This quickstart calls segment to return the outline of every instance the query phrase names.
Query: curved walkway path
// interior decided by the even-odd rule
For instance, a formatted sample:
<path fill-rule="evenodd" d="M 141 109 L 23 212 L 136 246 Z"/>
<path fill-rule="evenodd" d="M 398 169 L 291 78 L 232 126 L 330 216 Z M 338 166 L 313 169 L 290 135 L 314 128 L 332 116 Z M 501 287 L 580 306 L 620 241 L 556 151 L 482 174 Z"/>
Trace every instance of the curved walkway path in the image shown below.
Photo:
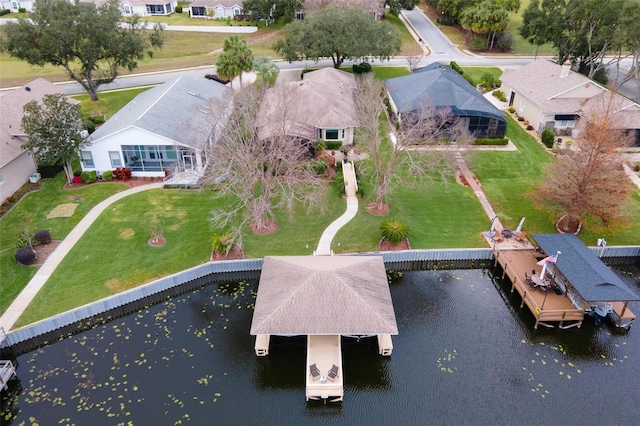
<path fill-rule="evenodd" d="M 139 192 L 151 189 L 158 189 L 163 187 L 163 183 L 153 183 L 155 184 L 144 185 L 128 189 L 113 195 L 94 206 L 48 257 L 34 276 L 0 318 L 0 327 L 6 330 L 10 330 L 64 258 L 87 230 L 105 209 L 120 199 Z"/>
<path fill-rule="evenodd" d="M 357 189 L 357 185 L 355 172 L 353 162 L 342 162 L 343 174 L 345 181 L 345 191 L 347 198 L 347 208 L 344 214 L 334 221 L 326 228 L 321 237 L 314 255 L 332 255 L 331 243 L 338 230 L 355 217 L 358 211 L 358 200 L 356 195 Z"/>

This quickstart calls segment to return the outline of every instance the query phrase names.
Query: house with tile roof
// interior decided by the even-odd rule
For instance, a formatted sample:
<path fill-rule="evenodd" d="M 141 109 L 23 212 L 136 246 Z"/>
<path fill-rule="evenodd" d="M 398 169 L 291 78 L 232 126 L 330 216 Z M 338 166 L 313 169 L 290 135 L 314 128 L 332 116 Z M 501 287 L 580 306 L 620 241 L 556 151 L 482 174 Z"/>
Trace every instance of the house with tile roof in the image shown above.
<path fill-rule="evenodd" d="M 405 116 L 415 113 L 423 108 L 430 106 L 439 109 L 446 108 L 454 115 L 462 120 L 464 125 L 472 135 L 478 137 L 503 138 L 506 133 L 506 120 L 503 113 L 486 99 L 469 83 L 459 74 L 451 68 L 438 63 L 433 63 L 428 66 L 414 70 L 413 74 L 386 80 L 385 85 L 389 94 L 392 110 L 397 114 L 400 121 Z"/>
<path fill-rule="evenodd" d="M 200 176 L 207 165 L 207 155 L 224 125 L 232 99 L 232 89 L 217 82 L 201 78 L 191 78 L 183 76 L 141 93 L 101 126 L 87 139 L 87 143 L 80 152 L 81 163 L 83 171 L 96 171 L 100 173 L 120 167 L 125 167 L 132 170 L 132 176 L 147 177 L 165 176 L 176 171 L 189 171 Z"/>
<path fill-rule="evenodd" d="M 286 120 L 285 129 L 286 135 L 295 137 L 303 143 L 315 142 L 319 139 L 327 141 L 340 141 L 345 145 L 353 144 L 354 130 L 358 125 L 354 101 L 355 77 L 351 74 L 331 67 L 327 67 L 304 74 L 303 81 L 288 82 L 268 90 L 262 103 L 259 126 L 259 137 L 264 140 L 274 136 L 281 131 L 281 122 Z M 286 110 L 286 117 L 281 116 Z"/>
<path fill-rule="evenodd" d="M 189 6 L 189 13 L 191 18 L 207 18 L 220 19 L 233 18 L 242 14 L 243 9 L 242 0 L 194 0 Z"/>
<path fill-rule="evenodd" d="M 0 202 L 10 196 L 27 181 L 32 174 L 36 173 L 36 163 L 33 153 L 29 150 L 25 150 L 21 147 L 28 140 L 21 123 L 24 112 L 23 108 L 28 102 L 35 101 L 41 102 L 45 95 L 63 93 L 60 89 L 45 79 L 39 78 L 1 97 L 0 102 L 2 114 L 0 114 Z"/>
<path fill-rule="evenodd" d="M 553 130 L 559 135 L 571 135 L 575 137 L 580 119 L 585 116 L 598 97 L 604 96 L 609 93 L 608 89 L 581 74 L 571 71 L 571 67 L 568 62 L 562 65 L 557 64 L 545 59 L 540 59 L 519 68 L 506 70 L 501 77 L 503 91 L 518 114 L 526 119 L 540 135 L 545 128 Z M 621 113 L 624 117 L 625 128 L 636 134 L 636 144 L 640 147 L 640 105 L 633 102 L 617 94 L 613 94 L 617 99 Z"/>

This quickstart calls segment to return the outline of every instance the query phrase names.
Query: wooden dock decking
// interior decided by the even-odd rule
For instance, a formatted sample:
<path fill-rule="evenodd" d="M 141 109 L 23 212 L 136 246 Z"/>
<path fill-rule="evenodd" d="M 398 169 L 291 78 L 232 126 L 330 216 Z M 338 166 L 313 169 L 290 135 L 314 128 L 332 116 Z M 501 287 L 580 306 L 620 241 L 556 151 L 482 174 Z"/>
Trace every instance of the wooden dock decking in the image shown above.
<path fill-rule="evenodd" d="M 7 360 L 0 360 L 0 390 L 6 390 L 8 385 L 7 384 L 10 379 L 16 375 L 16 371 L 15 367 L 11 361 Z"/>
<path fill-rule="evenodd" d="M 342 401 L 344 394 L 341 343 L 341 335 L 308 335 L 307 340 L 306 386 L 306 401 L 322 399 L 332 402 Z M 311 364 L 316 364 L 321 373 L 321 377 L 314 380 L 309 368 Z M 338 366 L 338 374 L 333 381 L 327 378 L 327 374 L 333 365 Z"/>
<path fill-rule="evenodd" d="M 526 305 L 536 319 L 534 329 L 541 325 L 548 327 L 553 327 L 553 323 L 558 323 L 559 328 L 581 327 L 585 312 L 574 307 L 564 294 L 558 295 L 553 291 L 549 290 L 545 292 L 534 289 L 525 282 L 525 272 L 530 273 L 534 268 L 538 274 L 542 268 L 536 264 L 535 249 L 523 249 L 515 250 L 497 249 L 494 254 L 497 262 L 503 269 L 504 273 L 512 282 L 511 293 L 515 289 L 522 298 L 521 307 Z"/>

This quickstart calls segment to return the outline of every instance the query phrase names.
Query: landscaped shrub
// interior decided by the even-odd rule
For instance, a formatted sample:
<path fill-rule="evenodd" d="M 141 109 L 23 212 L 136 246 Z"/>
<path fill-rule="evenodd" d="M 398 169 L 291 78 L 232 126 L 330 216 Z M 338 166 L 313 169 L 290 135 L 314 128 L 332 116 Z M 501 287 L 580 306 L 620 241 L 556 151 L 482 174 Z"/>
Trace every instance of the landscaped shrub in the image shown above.
<path fill-rule="evenodd" d="M 212 241 L 212 250 L 216 253 L 221 255 L 225 255 L 229 253 L 235 246 L 235 242 L 233 236 L 229 232 L 222 234 L 213 234 Z"/>
<path fill-rule="evenodd" d="M 2 16 L 6 15 L 10 13 L 10 10 L 8 9 L 1 9 L 0 12 L 0 16 Z"/>
<path fill-rule="evenodd" d="M 20 13 L 24 13 L 28 12 L 26 10 L 26 8 L 24 8 L 20 7 L 19 9 L 18 7 L 18 12 Z"/>
<path fill-rule="evenodd" d="M 49 230 L 39 230 L 41 231 L 37 231 L 34 235 L 34 239 L 40 243 L 41 244 L 49 244 L 51 241 L 51 236 Z"/>
<path fill-rule="evenodd" d="M 102 180 L 105 181 L 111 181 L 113 178 L 113 172 L 109 170 L 110 171 L 107 171 L 103 172 L 102 176 Z"/>
<path fill-rule="evenodd" d="M 352 67 L 353 73 L 357 74 L 361 74 L 371 72 L 372 69 L 370 64 L 367 62 L 361 62 L 363 63 L 351 65 L 353 66 Z"/>
<path fill-rule="evenodd" d="M 526 119 L 522 116 L 519 116 L 517 120 L 520 122 L 524 122 L 525 120 Z"/>
<path fill-rule="evenodd" d="M 472 38 L 470 42 L 472 49 L 477 50 L 484 50 L 486 47 L 487 42 L 486 39 L 482 38 Z"/>
<path fill-rule="evenodd" d="M 82 177 L 80 176 L 74 176 L 72 179 L 72 184 L 78 184 L 82 183 Z"/>
<path fill-rule="evenodd" d="M 506 138 L 477 138 L 473 143 L 473 145 L 495 145 L 500 146 L 507 145 L 508 143 L 508 139 Z"/>
<path fill-rule="evenodd" d="M 409 231 L 409 226 L 406 224 L 401 222 L 395 219 L 382 222 L 379 228 L 381 232 L 383 238 L 388 241 L 395 244 L 399 243 L 407 239 Z"/>
<path fill-rule="evenodd" d="M 501 80 L 499 79 L 495 79 L 494 82 L 494 87 L 496 88 L 500 88 L 501 86 Z"/>
<path fill-rule="evenodd" d="M 94 132 L 95 132 L 95 125 L 92 120 L 91 120 L 88 118 L 82 120 L 83 122 L 83 126 L 87 131 L 90 135 L 91 134 Z"/>
<path fill-rule="evenodd" d="M 328 162 L 326 159 L 322 158 L 316 158 L 318 159 L 313 159 L 311 164 L 315 172 L 318 176 L 320 176 L 324 174 L 328 166 Z"/>
<path fill-rule="evenodd" d="M 24 229 L 17 234 L 16 237 L 15 247 L 19 249 L 22 248 L 27 248 L 32 249 L 33 245 L 33 239 L 30 233 L 27 229 Z"/>
<path fill-rule="evenodd" d="M 504 94 L 501 90 L 496 90 L 492 93 L 494 97 L 495 97 L 502 102 L 506 102 L 506 98 Z"/>
<path fill-rule="evenodd" d="M 511 113 L 514 113 L 515 111 L 515 107 L 512 105 L 508 107 L 508 111 Z"/>
<path fill-rule="evenodd" d="M 489 72 L 486 72 L 481 75 L 479 83 L 481 85 L 486 89 L 488 90 L 492 90 L 494 88 L 495 78 L 493 74 Z"/>
<path fill-rule="evenodd" d="M 91 184 L 96 182 L 97 180 L 97 175 L 96 171 L 85 171 L 87 172 L 82 172 L 81 177 L 83 182 L 87 184 Z"/>
<path fill-rule="evenodd" d="M 556 136 L 554 132 L 550 129 L 544 129 L 541 135 L 541 140 L 544 145 L 548 148 L 552 148 L 554 145 Z"/>
<path fill-rule="evenodd" d="M 526 130 L 530 131 L 534 129 L 532 125 L 527 125 L 526 128 Z"/>
<path fill-rule="evenodd" d="M 15 258 L 16 262 L 22 265 L 30 265 L 34 263 L 36 258 L 36 254 L 34 250 L 30 248 L 21 248 L 16 251 Z"/>
<path fill-rule="evenodd" d="M 113 176 L 115 179 L 124 180 L 128 180 L 131 178 L 132 174 L 132 170 L 127 168 L 122 167 L 124 168 L 117 168 L 112 172 Z"/>
<path fill-rule="evenodd" d="M 326 145 L 323 139 L 319 139 L 316 141 L 316 145 L 315 147 L 316 153 L 324 150 L 326 146 Z"/>
<path fill-rule="evenodd" d="M 330 140 L 331 141 L 326 141 L 326 150 L 338 150 L 342 145 L 342 141 L 338 141 Z"/>
<path fill-rule="evenodd" d="M 608 81 L 608 71 L 605 67 L 601 67 L 596 70 L 596 71 L 593 77 L 593 80 L 603 85 L 607 85 Z"/>
<path fill-rule="evenodd" d="M 344 182 L 344 178 L 343 171 L 341 167 L 338 167 L 334 170 L 336 171 L 332 182 L 331 185 L 339 196 L 344 196 L 346 193 Z"/>
<path fill-rule="evenodd" d="M 465 74 L 464 73 L 463 69 L 454 61 L 451 61 L 449 66 L 461 75 Z"/>
<path fill-rule="evenodd" d="M 99 115 L 93 115 L 89 117 L 89 120 L 93 122 L 94 124 L 98 126 L 105 123 L 105 119 L 103 116 Z"/>
<path fill-rule="evenodd" d="M 57 174 L 63 170 L 63 166 L 62 165 L 54 164 L 41 164 L 37 165 L 38 173 L 40 173 L 42 178 L 52 178 L 56 176 Z"/>
<path fill-rule="evenodd" d="M 514 41 L 514 37 L 510 34 L 506 32 L 498 32 L 495 37 L 494 46 L 498 49 L 505 51 L 510 51 L 513 49 Z"/>
<path fill-rule="evenodd" d="M 176 6 L 175 8 L 175 12 L 178 13 L 182 13 L 183 9 L 182 6 Z"/>
<path fill-rule="evenodd" d="M 440 17 L 442 18 L 437 18 L 437 20 L 436 20 L 438 24 L 448 26 L 454 25 L 454 21 L 452 18 L 446 17 Z"/>

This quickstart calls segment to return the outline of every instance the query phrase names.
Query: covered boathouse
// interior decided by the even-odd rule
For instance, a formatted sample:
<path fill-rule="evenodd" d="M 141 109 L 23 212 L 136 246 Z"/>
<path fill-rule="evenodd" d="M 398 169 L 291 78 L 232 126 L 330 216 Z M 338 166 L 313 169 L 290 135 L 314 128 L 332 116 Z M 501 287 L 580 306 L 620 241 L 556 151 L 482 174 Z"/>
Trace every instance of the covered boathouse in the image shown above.
<path fill-rule="evenodd" d="M 383 258 L 379 256 L 283 256 L 264 258 L 250 334 L 256 336 L 255 351 L 258 356 L 268 356 L 270 336 L 307 336 L 307 361 L 305 367 L 306 400 L 328 400 L 332 402 L 342 401 L 344 394 L 344 374 L 342 366 L 341 337 L 377 337 L 380 355 L 390 356 L 393 348 L 390 335 L 398 335 L 398 330 Z"/>
<path fill-rule="evenodd" d="M 566 296 L 575 308 L 587 315 L 593 316 L 599 319 L 610 315 L 617 327 L 629 328 L 635 320 L 635 316 L 629 308 L 629 303 L 640 299 L 608 266 L 575 235 L 571 234 L 533 234 L 533 239 L 543 252 L 549 255 L 561 253 L 554 262 L 549 264 L 549 272 L 553 279 L 554 283 Z"/>

